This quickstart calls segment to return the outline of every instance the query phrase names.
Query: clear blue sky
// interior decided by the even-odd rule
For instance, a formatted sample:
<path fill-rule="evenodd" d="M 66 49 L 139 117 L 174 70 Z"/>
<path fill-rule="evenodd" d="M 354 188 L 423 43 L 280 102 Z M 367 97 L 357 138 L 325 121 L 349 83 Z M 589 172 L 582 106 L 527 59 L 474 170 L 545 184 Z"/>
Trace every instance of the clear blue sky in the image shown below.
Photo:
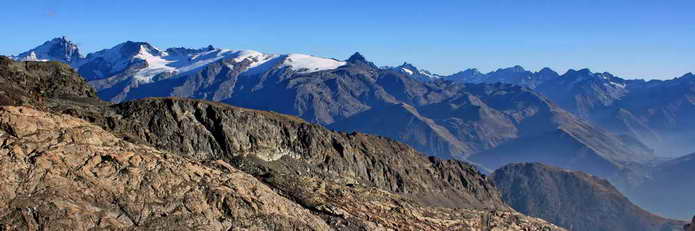
<path fill-rule="evenodd" d="M 111 47 L 126 40 L 146 41 L 163 48 L 175 46 L 194 47 L 213 46 L 234 49 L 251 49 L 272 53 L 303 53 L 344 59 L 357 50 L 379 65 L 397 65 L 405 61 L 438 73 L 446 74 L 473 67 L 485 72 L 518 64 L 534 71 L 546 66 L 562 72 L 570 68 L 588 68 L 598 72 L 608 71 L 625 77 L 658 78 L 673 78 L 688 72 L 695 72 L 695 1 L 618 0 L 606 1 L 573 0 L 523 1 L 402 1 L 360 0 L 338 1 L 329 0 L 203 1 L 179 1 L 127 0 L 113 1 L 22 0 L 3 2 L 0 12 L 0 54 L 16 54 L 34 47 L 51 38 L 66 35 L 80 46 L 84 53 Z"/>

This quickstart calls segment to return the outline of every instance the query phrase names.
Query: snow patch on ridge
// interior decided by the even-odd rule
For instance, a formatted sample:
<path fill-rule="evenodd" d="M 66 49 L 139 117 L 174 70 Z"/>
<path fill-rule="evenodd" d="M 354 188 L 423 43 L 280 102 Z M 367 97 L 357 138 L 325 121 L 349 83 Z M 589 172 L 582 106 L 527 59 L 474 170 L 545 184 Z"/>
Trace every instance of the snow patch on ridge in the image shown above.
<path fill-rule="evenodd" d="M 622 88 L 622 89 L 626 88 L 626 85 L 623 83 L 618 83 L 611 81 L 608 82 L 608 83 L 613 86 L 618 88 Z"/>
<path fill-rule="evenodd" d="M 401 68 L 401 70 L 409 75 L 413 75 L 414 73 L 414 72 L 410 70 L 405 68 Z"/>
<path fill-rule="evenodd" d="M 300 73 L 308 73 L 320 71 L 327 70 L 335 69 L 341 66 L 346 65 L 346 62 L 333 59 L 317 57 L 303 54 L 290 54 L 285 58 L 284 65 L 291 68 L 291 69 Z"/>
<path fill-rule="evenodd" d="M 161 56 L 157 56 L 152 54 L 149 49 L 140 44 L 140 49 L 138 54 L 132 58 L 136 59 L 140 59 L 146 61 L 147 67 L 140 70 L 132 76 L 138 81 L 143 82 L 151 82 L 153 77 L 158 75 L 162 73 L 172 73 L 176 72 L 176 68 L 166 65 L 175 61 L 165 59 Z M 165 52 L 158 52 L 161 54 L 167 55 Z"/>
<path fill-rule="evenodd" d="M 38 56 L 35 51 L 30 51 L 29 53 L 22 56 L 13 57 L 15 60 L 20 61 L 43 61 L 41 62 L 50 61 L 47 59 L 39 59 Z"/>

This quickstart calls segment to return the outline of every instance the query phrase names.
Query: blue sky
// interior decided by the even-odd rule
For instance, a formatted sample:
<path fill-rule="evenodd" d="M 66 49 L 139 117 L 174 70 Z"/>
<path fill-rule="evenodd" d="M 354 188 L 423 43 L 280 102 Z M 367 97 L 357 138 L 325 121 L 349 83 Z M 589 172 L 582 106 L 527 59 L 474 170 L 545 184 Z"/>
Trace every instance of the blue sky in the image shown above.
<path fill-rule="evenodd" d="M 607 71 L 629 78 L 673 78 L 695 70 L 695 1 L 616 0 L 612 1 L 568 0 L 540 1 L 382 1 L 376 0 L 324 1 L 167 1 L 139 0 L 101 1 L 24 0 L 4 2 L 0 12 L 0 19 L 4 22 L 0 29 L 0 54 L 16 54 L 34 47 L 51 38 L 64 35 L 78 44 L 84 53 L 111 47 L 123 41 L 146 41 L 162 48 L 180 46 L 197 48 L 209 45 L 233 49 L 251 49 L 272 53 L 302 53 L 344 59 L 357 50 L 379 65 L 398 65 L 405 61 L 437 73 L 448 74 L 468 68 L 477 68 L 485 72 L 518 64 L 532 70 L 550 67 L 560 72 L 587 67 L 597 72 Z"/>

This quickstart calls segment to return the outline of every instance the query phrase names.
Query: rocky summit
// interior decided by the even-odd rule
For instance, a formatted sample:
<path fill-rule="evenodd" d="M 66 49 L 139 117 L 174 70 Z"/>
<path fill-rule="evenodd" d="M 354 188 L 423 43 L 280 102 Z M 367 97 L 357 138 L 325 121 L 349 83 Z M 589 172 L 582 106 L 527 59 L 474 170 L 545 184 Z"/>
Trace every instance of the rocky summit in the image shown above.
<path fill-rule="evenodd" d="M 518 213 L 505 204 L 489 179 L 464 162 L 426 157 L 408 146 L 386 138 L 356 133 L 335 132 L 291 116 L 202 101 L 170 98 L 141 100 L 116 105 L 97 100 L 92 89 L 68 65 L 52 62 L 16 62 L 0 57 L 0 81 L 23 83 L 0 87 L 0 143 L 0 180 L 4 186 L 0 191 L 0 230 L 93 229 L 121 230 L 125 229 L 288 230 L 564 230 L 545 221 Z"/>

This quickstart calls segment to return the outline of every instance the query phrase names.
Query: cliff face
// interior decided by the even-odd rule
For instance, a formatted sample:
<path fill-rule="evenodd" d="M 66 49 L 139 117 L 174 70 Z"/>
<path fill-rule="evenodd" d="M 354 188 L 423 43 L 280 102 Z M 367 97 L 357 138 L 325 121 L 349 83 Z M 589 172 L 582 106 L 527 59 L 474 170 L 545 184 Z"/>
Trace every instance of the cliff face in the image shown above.
<path fill-rule="evenodd" d="M 290 116 L 201 101 L 178 99 L 151 99 L 115 105 L 97 100 L 78 75 L 68 72 L 41 70 L 62 70 L 67 66 L 57 63 L 13 62 L 3 59 L 0 68 L 0 79 L 7 82 L 19 79 L 26 82 L 12 91 L 0 88 L 0 99 L 22 99 L 2 101 L 0 111 L 0 176 L 3 187 L 0 192 L 0 229 L 39 230 L 50 228 L 86 230 L 93 228 L 118 229 L 180 229 L 338 230 L 477 230 L 495 227 L 501 230 L 563 230 L 544 221 L 519 214 L 504 204 L 494 186 L 467 163 L 425 157 L 408 146 L 382 137 L 334 132 Z M 55 79 L 64 80 L 53 87 L 69 89 L 88 89 L 84 92 L 70 90 L 49 95 L 51 87 L 40 88 Z M 31 68 L 14 69 L 17 65 Z"/>

